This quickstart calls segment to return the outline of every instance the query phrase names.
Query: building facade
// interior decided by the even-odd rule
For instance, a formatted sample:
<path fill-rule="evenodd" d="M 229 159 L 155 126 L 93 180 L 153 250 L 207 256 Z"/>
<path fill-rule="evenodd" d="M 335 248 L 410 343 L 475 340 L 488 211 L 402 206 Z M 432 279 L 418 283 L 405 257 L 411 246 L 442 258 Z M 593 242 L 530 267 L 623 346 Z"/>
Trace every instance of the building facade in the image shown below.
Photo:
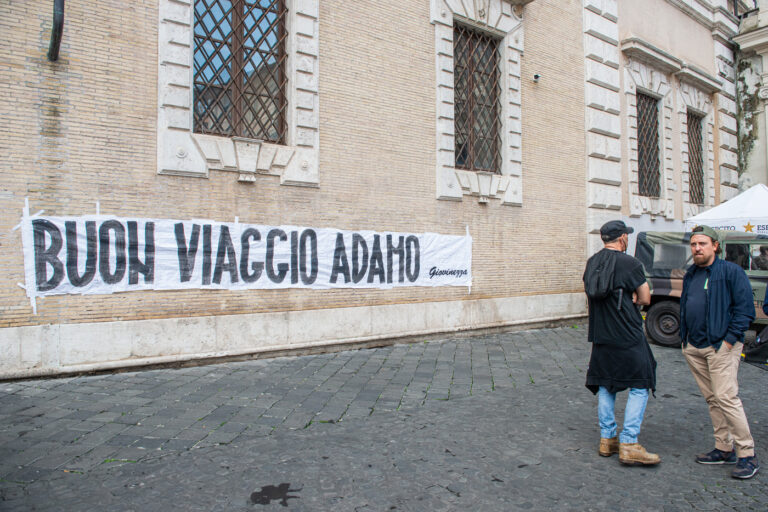
<path fill-rule="evenodd" d="M 586 314 L 581 279 L 585 257 L 598 248 L 597 229 L 606 219 L 625 218 L 638 227 L 681 224 L 684 217 L 733 196 L 737 186 L 734 63 L 731 43 L 738 21 L 726 0 L 654 0 L 642 3 L 610 0 L 443 0 L 388 2 L 324 0 L 279 0 L 254 3 L 217 0 L 151 0 L 143 2 L 67 1 L 58 60 L 48 60 L 53 23 L 50 1 L 6 2 L 0 6 L 0 84 L 12 100 L 0 105 L 8 129 L 0 136 L 2 183 L 0 306 L 0 378 L 43 375 L 192 360 L 357 346 L 425 335 L 579 319 Z M 460 286 L 398 285 L 396 274 L 426 278 L 431 269 L 411 260 L 410 233 L 471 240 L 471 279 Z M 161 285 L 161 226 L 168 224 L 171 244 L 178 243 L 178 265 L 203 274 L 202 282 Z M 341 232 L 330 254 L 331 280 L 362 277 L 358 286 L 316 286 L 314 235 L 322 230 Z M 356 265 L 360 256 L 337 251 L 340 243 L 366 239 L 371 248 L 367 279 Z M 391 244 L 377 264 L 372 241 Z M 426 256 L 430 238 L 415 237 Z M 266 243 L 267 259 L 252 257 Z M 299 248 L 282 254 L 268 247 Z"/>
<path fill-rule="evenodd" d="M 591 231 L 590 252 L 601 246 L 596 231 L 604 221 L 619 212 L 635 230 L 675 231 L 683 229 L 683 220 L 731 198 L 738 193 L 738 160 L 735 55 L 732 39 L 738 29 L 738 14 L 747 8 L 743 2 L 695 0 L 651 0 L 642 2 L 585 2 L 585 50 L 587 91 L 588 173 L 588 217 Z"/>

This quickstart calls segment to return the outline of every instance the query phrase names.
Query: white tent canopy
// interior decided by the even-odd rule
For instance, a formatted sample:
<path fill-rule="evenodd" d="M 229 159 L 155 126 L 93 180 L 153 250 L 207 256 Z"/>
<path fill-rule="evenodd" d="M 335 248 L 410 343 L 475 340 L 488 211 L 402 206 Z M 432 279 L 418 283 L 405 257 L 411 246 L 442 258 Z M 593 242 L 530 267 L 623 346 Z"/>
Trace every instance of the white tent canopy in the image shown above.
<path fill-rule="evenodd" d="M 696 226 L 702 224 L 721 230 L 748 232 L 759 234 L 768 234 L 768 187 L 764 184 L 757 184 L 726 202 L 685 220 L 685 230 L 691 230 Z"/>

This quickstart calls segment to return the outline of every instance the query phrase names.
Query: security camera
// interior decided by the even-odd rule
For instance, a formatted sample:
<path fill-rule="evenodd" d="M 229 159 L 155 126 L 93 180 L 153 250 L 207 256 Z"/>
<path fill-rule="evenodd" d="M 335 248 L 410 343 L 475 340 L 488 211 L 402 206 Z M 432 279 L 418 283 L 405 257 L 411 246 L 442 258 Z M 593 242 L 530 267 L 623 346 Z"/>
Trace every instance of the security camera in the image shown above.
<path fill-rule="evenodd" d="M 538 82 L 540 80 L 541 76 L 541 75 L 537 73 L 533 75 L 533 80 L 534 82 Z"/>

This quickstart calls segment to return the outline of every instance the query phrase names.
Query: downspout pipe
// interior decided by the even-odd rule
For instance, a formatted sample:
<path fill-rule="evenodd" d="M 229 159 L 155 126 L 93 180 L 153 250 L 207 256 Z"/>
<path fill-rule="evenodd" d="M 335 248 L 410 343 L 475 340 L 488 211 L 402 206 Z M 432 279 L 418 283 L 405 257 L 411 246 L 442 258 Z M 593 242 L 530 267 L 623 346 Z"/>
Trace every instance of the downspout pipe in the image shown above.
<path fill-rule="evenodd" d="M 64 21 L 64 14 L 65 0 L 54 0 L 53 26 L 49 46 L 49 50 L 47 56 L 48 60 L 53 62 L 58 60 L 60 46 L 63 33 Z"/>

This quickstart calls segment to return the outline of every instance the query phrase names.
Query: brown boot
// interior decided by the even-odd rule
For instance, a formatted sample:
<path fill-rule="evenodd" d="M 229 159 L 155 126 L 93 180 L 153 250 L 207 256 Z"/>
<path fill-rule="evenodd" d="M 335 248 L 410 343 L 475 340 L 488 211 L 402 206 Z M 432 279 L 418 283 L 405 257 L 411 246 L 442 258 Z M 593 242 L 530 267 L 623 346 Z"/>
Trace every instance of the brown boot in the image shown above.
<path fill-rule="evenodd" d="M 619 462 L 626 465 L 655 465 L 661 462 L 660 458 L 657 454 L 649 453 L 638 443 L 620 443 L 619 450 Z"/>
<path fill-rule="evenodd" d="M 617 436 L 612 438 L 601 438 L 599 448 L 599 455 L 604 457 L 608 457 L 614 454 L 619 453 L 619 442 Z"/>

